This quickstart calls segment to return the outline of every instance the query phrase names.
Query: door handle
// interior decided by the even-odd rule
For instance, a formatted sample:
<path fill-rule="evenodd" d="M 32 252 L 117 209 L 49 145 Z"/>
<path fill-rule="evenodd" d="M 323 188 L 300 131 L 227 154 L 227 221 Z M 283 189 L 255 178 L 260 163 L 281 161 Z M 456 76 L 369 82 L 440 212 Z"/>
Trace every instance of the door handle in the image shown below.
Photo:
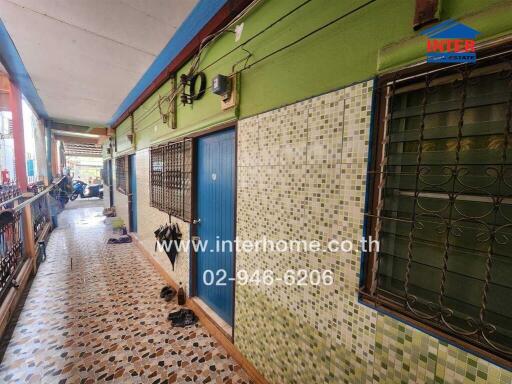
<path fill-rule="evenodd" d="M 197 218 L 199 219 L 194 219 L 192 222 L 192 224 L 199 224 L 201 221 L 201 219 Z"/>

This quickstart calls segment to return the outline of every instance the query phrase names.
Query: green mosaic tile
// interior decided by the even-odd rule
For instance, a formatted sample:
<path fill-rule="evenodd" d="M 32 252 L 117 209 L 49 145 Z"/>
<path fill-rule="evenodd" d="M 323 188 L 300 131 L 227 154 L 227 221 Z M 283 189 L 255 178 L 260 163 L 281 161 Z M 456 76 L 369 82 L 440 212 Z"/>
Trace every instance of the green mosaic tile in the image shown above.
<path fill-rule="evenodd" d="M 291 268 L 331 269 L 336 277 L 334 287 L 291 287 L 282 285 L 237 287 L 236 298 L 235 343 L 241 351 L 271 383 L 475 383 L 512 383 L 511 373 L 360 304 L 358 298 L 361 256 L 357 250 L 349 253 L 322 255 L 305 253 L 287 254 L 244 252 L 237 253 L 237 268 L 251 271 L 269 269 L 281 272 Z M 237 223 L 237 236 L 247 238 L 273 237 L 290 239 L 308 237 L 324 243 L 331 239 L 360 239 L 363 226 L 373 81 L 368 81 L 240 121 L 238 126 Z"/>

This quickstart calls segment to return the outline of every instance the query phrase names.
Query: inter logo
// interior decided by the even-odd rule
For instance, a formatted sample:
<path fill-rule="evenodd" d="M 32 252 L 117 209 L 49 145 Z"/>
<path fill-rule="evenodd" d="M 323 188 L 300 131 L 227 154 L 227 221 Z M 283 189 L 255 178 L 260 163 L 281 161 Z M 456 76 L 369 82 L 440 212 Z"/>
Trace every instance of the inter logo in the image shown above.
<path fill-rule="evenodd" d="M 476 62 L 475 42 L 475 38 L 480 32 L 477 31 L 461 23 L 451 20 L 447 20 L 421 32 L 421 34 L 428 37 L 427 44 L 427 62 L 432 63 L 472 63 Z"/>

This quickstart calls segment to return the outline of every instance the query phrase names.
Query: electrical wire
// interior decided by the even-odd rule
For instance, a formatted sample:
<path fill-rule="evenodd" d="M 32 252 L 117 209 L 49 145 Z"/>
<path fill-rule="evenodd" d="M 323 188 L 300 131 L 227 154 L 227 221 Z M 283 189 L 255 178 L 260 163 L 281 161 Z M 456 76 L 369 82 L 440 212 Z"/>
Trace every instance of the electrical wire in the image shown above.
<path fill-rule="evenodd" d="M 370 0 L 365 3 L 342 15 L 319 27 L 288 44 L 264 56 L 241 69 L 236 73 L 240 73 L 269 58 L 297 44 L 319 32 L 327 28 L 348 16 L 349 16 L 355 13 L 373 3 L 378 0 Z"/>
<path fill-rule="evenodd" d="M 192 60 L 192 65 L 188 72 L 190 76 L 197 72 L 197 66 L 199 65 L 201 54 L 206 48 L 208 46 L 242 18 L 248 15 L 258 4 L 265 0 L 259 0 L 252 3 L 229 23 L 223 28 L 215 33 L 204 38 L 201 43 L 197 53 Z M 307 0 L 302 3 L 277 19 L 262 30 L 257 33 L 244 42 L 235 47 L 228 52 L 209 64 L 204 68 L 199 71 L 203 71 L 210 67 L 237 50 L 243 47 L 248 43 L 264 33 L 312 1 L 313 0 Z M 136 123 L 144 119 L 158 107 L 158 100 L 155 103 L 151 105 L 149 110 L 145 111 L 142 116 L 137 117 L 133 122 Z M 170 96 L 171 103 L 180 91 L 181 93 L 181 83 L 177 88 L 175 92 L 166 96 Z"/>
<path fill-rule="evenodd" d="M 377 1 L 378 0 L 370 0 L 321 26 L 293 41 L 249 64 L 247 62 L 251 55 L 237 62 L 246 61 L 244 67 L 235 73 L 240 73 L 277 54 L 296 45 L 306 39 L 327 28 Z M 238 15 L 229 23 L 219 31 L 204 38 L 201 42 L 198 51 L 192 60 L 191 66 L 188 72 L 189 77 L 196 73 L 200 62 L 201 55 L 205 49 L 225 32 L 230 31 L 229 28 L 250 12 L 257 5 L 263 0 L 259 0 L 254 2 L 247 8 Z M 200 70 L 203 71 L 209 68 L 239 49 L 271 29 L 306 5 L 314 0 L 306 0 L 274 21 L 266 27 L 245 41 L 224 54 Z M 167 97 L 171 104 L 181 92 L 183 87 L 182 83 L 178 83 L 176 89 L 171 93 L 162 97 Z M 136 123 L 144 119 L 158 108 L 159 100 L 133 122 Z"/>
<path fill-rule="evenodd" d="M 244 46 L 258 37 L 269 30 L 294 13 L 309 3 L 314 0 L 306 0 L 291 10 L 280 17 L 263 29 L 252 36 L 242 43 L 236 46 L 229 51 L 206 66 L 200 70 L 203 71 L 209 68 L 215 64 L 240 48 L 244 47 Z"/>
<path fill-rule="evenodd" d="M 192 60 L 192 64 L 188 75 L 192 76 L 197 70 L 203 50 L 221 36 L 224 32 L 229 31 L 234 33 L 235 32 L 229 29 L 241 19 L 247 15 L 257 6 L 264 0 L 257 0 L 253 2 L 233 19 L 224 27 L 218 31 L 210 35 L 205 37 L 201 42 L 198 51 Z"/>
<path fill-rule="evenodd" d="M 237 16 L 223 28 L 215 33 L 204 38 L 201 43 L 197 53 L 192 60 L 191 66 L 188 72 L 188 76 L 190 76 L 197 72 L 197 68 L 200 62 L 201 55 L 205 49 L 232 26 L 238 22 L 242 18 L 249 14 L 262 0 L 259 0 L 254 2 Z M 247 44 L 271 29 L 306 5 L 314 0 L 306 0 L 283 15 L 281 16 L 266 27 L 249 38 L 244 42 L 238 45 L 200 70 L 203 71 L 214 65 L 237 50 L 244 47 Z M 159 100 L 150 106 L 150 109 L 144 112 L 142 116 L 138 116 L 134 121 L 135 124 L 143 120 L 158 108 Z M 169 101 L 172 103 L 182 89 L 181 82 L 174 92 L 162 97 L 169 97 Z M 242 59 L 247 62 L 249 57 Z"/>
<path fill-rule="evenodd" d="M 212 43 L 220 37 L 225 31 L 235 32 L 228 30 L 242 18 L 249 14 L 258 4 L 265 0 L 256 0 L 241 12 L 224 27 L 218 31 L 213 34 L 206 36 L 201 42 L 198 51 L 192 60 L 192 63 L 187 75 L 190 79 L 197 71 L 200 61 L 201 55 L 206 48 Z M 173 103 L 179 93 L 181 93 L 184 86 L 180 81 L 173 93 L 167 96 L 169 103 Z M 160 100 L 151 108 L 151 112 L 159 106 Z"/>

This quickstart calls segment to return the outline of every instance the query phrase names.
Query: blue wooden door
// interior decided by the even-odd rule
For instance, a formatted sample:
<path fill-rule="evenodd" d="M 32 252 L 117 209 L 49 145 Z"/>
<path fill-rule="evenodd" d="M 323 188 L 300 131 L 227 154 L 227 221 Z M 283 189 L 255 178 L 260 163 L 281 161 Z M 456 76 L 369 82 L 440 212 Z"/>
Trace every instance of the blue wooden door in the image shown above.
<path fill-rule="evenodd" d="M 129 192 L 128 196 L 129 210 L 129 229 L 132 233 L 137 231 L 137 201 L 136 164 L 136 160 L 135 155 L 129 155 Z"/>
<path fill-rule="evenodd" d="M 197 225 L 197 234 L 203 245 L 208 242 L 206 249 L 198 251 L 196 255 L 196 281 L 197 295 L 229 324 L 233 325 L 233 303 L 234 299 L 233 280 L 234 266 L 233 251 L 227 246 L 223 248 L 216 246 L 223 241 L 234 241 L 235 203 L 235 129 L 231 129 L 199 138 L 197 144 L 197 217 L 200 221 Z"/>

